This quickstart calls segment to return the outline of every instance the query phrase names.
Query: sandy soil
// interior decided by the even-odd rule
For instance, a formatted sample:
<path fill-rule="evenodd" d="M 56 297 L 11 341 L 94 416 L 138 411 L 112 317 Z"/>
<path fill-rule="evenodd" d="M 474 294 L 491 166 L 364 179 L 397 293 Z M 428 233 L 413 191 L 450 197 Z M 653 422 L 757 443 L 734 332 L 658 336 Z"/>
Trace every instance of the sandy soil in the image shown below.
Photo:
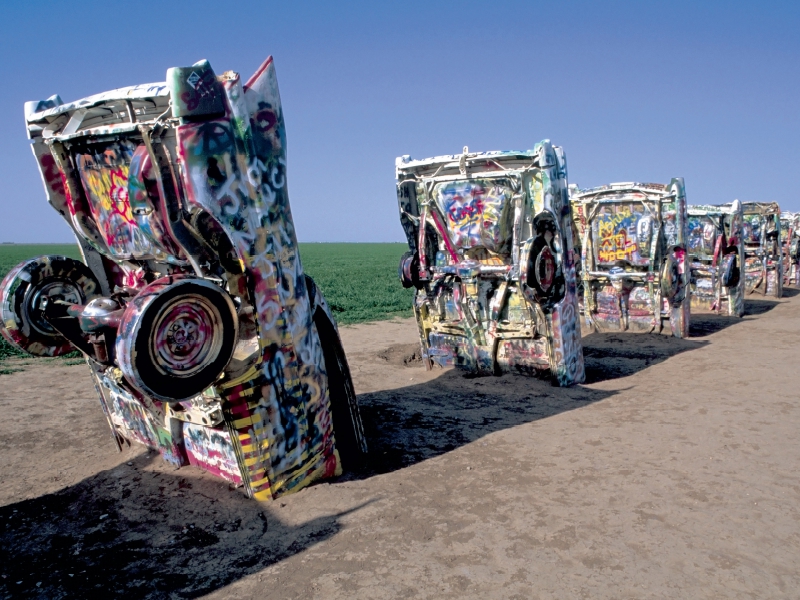
<path fill-rule="evenodd" d="M 800 297 L 793 295 L 781 301 L 750 299 L 745 319 L 693 315 L 692 337 L 685 341 L 657 335 L 595 334 L 584 337 L 589 382 L 571 389 L 559 389 L 542 380 L 511 376 L 469 379 L 452 370 L 425 371 L 418 360 L 414 324 L 406 320 L 346 327 L 342 331 L 360 400 L 372 454 L 370 472 L 315 486 L 264 506 L 191 467 L 174 470 L 137 446 L 117 454 L 85 366 L 65 366 L 57 362 L 17 362 L 20 371 L 0 378 L 0 597 L 251 598 L 797 598 L 800 587 L 800 460 L 797 349 L 800 342 Z"/>

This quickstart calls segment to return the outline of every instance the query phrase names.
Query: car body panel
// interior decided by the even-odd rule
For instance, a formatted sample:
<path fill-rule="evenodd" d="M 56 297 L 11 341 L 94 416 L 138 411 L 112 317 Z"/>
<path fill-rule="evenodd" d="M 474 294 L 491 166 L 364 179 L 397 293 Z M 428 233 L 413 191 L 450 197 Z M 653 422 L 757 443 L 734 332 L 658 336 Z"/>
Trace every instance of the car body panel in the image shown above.
<path fill-rule="evenodd" d="M 688 209 L 688 228 L 687 247 L 690 258 L 691 274 L 692 310 L 704 311 L 741 317 L 744 313 L 745 280 L 742 276 L 742 267 L 745 263 L 744 247 L 742 235 L 743 223 L 743 211 L 741 202 L 736 201 L 730 204 L 718 205 L 691 205 Z M 730 277 L 734 269 L 735 283 L 726 287 L 725 283 L 734 282 Z"/>
<path fill-rule="evenodd" d="M 686 195 L 682 178 L 673 178 L 669 184 L 616 183 L 585 190 L 573 186 L 570 190 L 574 219 L 573 226 L 580 241 L 583 312 L 587 325 L 596 331 L 660 332 L 666 326 L 676 337 L 687 337 L 689 324 L 688 265 L 686 253 Z M 671 287 L 669 297 L 662 291 L 666 268 Z"/>
<path fill-rule="evenodd" d="M 167 82 L 122 88 L 63 105 L 58 97 L 26 104 L 26 122 L 49 202 L 71 226 L 102 293 L 127 313 L 121 323 L 136 322 L 136 310 L 148 310 L 142 296 L 187 280 L 220 290 L 236 304 L 238 336 L 229 364 L 209 388 L 193 397 L 172 401 L 143 393 L 114 352 L 138 357 L 126 331 L 120 331 L 117 345 L 107 341 L 118 333 L 107 327 L 80 347 L 87 355 L 103 409 L 117 442 L 134 441 L 159 451 L 166 460 L 178 466 L 193 464 L 245 489 L 248 495 L 264 501 L 301 488 L 318 479 L 341 473 L 341 461 L 334 433 L 326 365 L 315 319 L 328 319 L 335 333 L 336 323 L 320 291 L 304 276 L 287 193 L 285 125 L 272 57 L 245 83 L 231 70 L 217 77 L 207 61 L 167 71 Z M 347 406 L 358 448 L 367 452 L 354 393 Z M 120 323 L 105 314 L 103 323 Z"/>
<path fill-rule="evenodd" d="M 798 287 L 800 283 L 798 280 L 798 266 L 800 266 L 800 213 L 794 213 L 786 211 L 782 211 L 780 221 L 781 228 L 780 232 L 783 269 L 783 277 L 784 285 Z"/>
<path fill-rule="evenodd" d="M 570 209 L 567 197 L 566 160 L 562 150 L 545 140 L 529 151 L 471 153 L 465 148 L 463 153 L 418 160 L 402 157 L 396 160 L 397 188 L 401 222 L 408 238 L 409 251 L 401 264 L 401 278 L 406 286 L 417 286 L 414 307 L 425 364 L 452 365 L 476 374 L 511 372 L 549 374 L 562 386 L 583 382 L 585 376 L 578 312 Z"/>
<path fill-rule="evenodd" d="M 783 263 L 780 246 L 781 226 L 780 220 L 781 212 L 777 202 L 743 202 L 744 219 L 745 275 L 746 290 L 748 294 L 760 293 L 766 296 L 782 297 L 783 279 Z"/>

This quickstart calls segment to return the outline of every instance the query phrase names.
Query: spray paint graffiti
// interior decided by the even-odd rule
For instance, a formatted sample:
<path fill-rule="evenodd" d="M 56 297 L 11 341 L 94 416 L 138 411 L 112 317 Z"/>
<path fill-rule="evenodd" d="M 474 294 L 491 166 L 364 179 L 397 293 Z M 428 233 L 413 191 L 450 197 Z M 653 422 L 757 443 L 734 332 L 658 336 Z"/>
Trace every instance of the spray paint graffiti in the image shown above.
<path fill-rule="evenodd" d="M 513 194 L 513 189 L 499 181 L 483 180 L 471 180 L 437 184 L 434 189 L 434 196 L 440 209 L 445 215 L 451 241 L 454 246 L 464 248 L 483 247 L 495 252 L 501 250 L 503 245 L 509 242 L 509 234 L 503 212 Z"/>
<path fill-rule="evenodd" d="M 748 294 L 759 292 L 764 295 L 780 298 L 783 293 L 783 263 L 781 249 L 781 212 L 777 203 L 743 202 L 744 219 L 743 224 L 743 234 L 745 257 L 745 286 Z"/>
<path fill-rule="evenodd" d="M 133 144 L 129 142 L 119 142 L 91 152 L 76 154 L 77 167 L 89 201 L 90 209 L 95 220 L 100 226 L 100 230 L 109 249 L 113 254 L 128 255 L 146 255 L 152 252 L 147 241 L 138 231 L 133 216 L 128 195 L 128 170 L 133 151 Z"/>
<path fill-rule="evenodd" d="M 570 187 L 570 201 L 573 206 L 573 227 L 580 241 L 581 262 L 580 266 L 583 301 L 582 307 L 587 324 L 597 331 L 617 331 L 660 332 L 666 325 L 676 337 L 688 337 L 690 308 L 689 289 L 689 268 L 686 250 L 688 237 L 685 190 L 682 178 L 675 178 L 668 184 L 617 183 L 582 191 L 576 186 Z"/>
<path fill-rule="evenodd" d="M 800 213 L 793 213 L 784 211 L 781 213 L 780 224 L 781 245 L 783 268 L 783 280 L 784 286 L 800 286 L 800 282 L 798 279 L 798 266 L 800 266 Z"/>
<path fill-rule="evenodd" d="M 730 204 L 711 206 L 713 205 L 690 206 L 688 210 L 688 221 L 687 244 L 690 257 L 691 277 L 691 301 L 693 310 L 721 313 L 741 317 L 744 313 L 745 279 L 742 275 L 745 260 L 743 240 L 743 230 L 744 220 L 741 202 L 736 201 Z"/>
<path fill-rule="evenodd" d="M 83 279 L 51 290 L 36 305 L 44 324 L 58 324 L 49 339 L 53 354 L 75 346 L 86 354 L 115 438 L 146 444 L 176 465 L 195 465 L 245 488 L 247 493 L 261 501 L 295 491 L 320 478 L 341 473 L 344 455 L 355 464 L 366 448 L 355 398 L 333 318 L 319 290 L 303 273 L 288 197 L 286 174 L 286 134 L 274 66 L 270 57 L 245 84 L 231 70 L 218 78 L 207 61 L 168 70 L 166 83 L 119 89 L 65 105 L 58 98 L 26 104 L 26 120 L 48 199 L 75 231 L 90 270 L 81 264 Z M 5 301 L 19 287 L 27 262 L 2 285 L 9 324 L 27 318 L 29 307 Z M 25 337 L 11 335 L 20 328 L 3 327 L 3 333 L 25 350 L 42 350 Z M 329 369 L 337 369 L 337 389 L 329 389 Z M 339 416 L 334 433 L 333 403 Z"/>
<path fill-rule="evenodd" d="M 550 374 L 561 386 L 582 382 L 585 376 L 578 314 L 571 213 L 567 195 L 566 161 L 561 149 L 544 140 L 531 151 L 472 153 L 413 161 L 406 157 L 396 159 L 397 190 L 401 221 L 410 247 L 400 266 L 402 284 L 417 287 L 414 305 L 425 364 L 451 365 L 480 374 L 508 371 Z"/>
<path fill-rule="evenodd" d="M 596 218 L 593 222 L 592 227 L 598 241 L 597 246 L 597 261 L 602 264 L 610 264 L 620 260 L 629 262 L 636 265 L 646 265 L 648 261 L 648 248 L 652 231 L 652 221 L 647 217 L 643 204 L 613 204 L 601 207 Z"/>

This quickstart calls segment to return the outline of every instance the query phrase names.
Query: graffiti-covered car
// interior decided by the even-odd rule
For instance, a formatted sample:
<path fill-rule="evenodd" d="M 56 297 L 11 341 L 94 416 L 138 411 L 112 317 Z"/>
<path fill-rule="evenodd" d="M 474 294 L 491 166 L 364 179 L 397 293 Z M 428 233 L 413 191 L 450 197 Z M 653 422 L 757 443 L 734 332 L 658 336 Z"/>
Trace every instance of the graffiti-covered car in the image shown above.
<path fill-rule="evenodd" d="M 401 261 L 399 272 L 403 286 L 416 288 L 414 307 L 425 365 L 430 368 L 432 364 L 452 365 L 476 374 L 496 374 L 514 372 L 552 376 L 562 387 L 584 381 L 584 368 L 577 299 L 565 156 L 562 149 L 545 140 L 529 151 L 472 153 L 465 147 L 463 153 L 418 160 L 403 156 L 396 160 L 397 193 L 401 220 L 410 248 Z"/>
<path fill-rule="evenodd" d="M 794 213 L 782 210 L 780 220 L 780 233 L 783 268 L 783 278 L 784 286 L 798 286 L 798 268 L 800 261 L 800 213 Z"/>
<path fill-rule="evenodd" d="M 334 320 L 321 292 L 303 272 L 287 192 L 285 127 L 274 67 L 270 57 L 246 83 L 232 70 L 218 77 L 207 61 L 167 70 L 167 82 L 123 88 L 64 104 L 58 96 L 25 105 L 26 124 L 49 202 L 74 230 L 85 262 L 58 256 L 43 256 L 21 263 L 2 281 L 2 334 L 17 347 L 37 356 L 55 356 L 77 349 L 85 355 L 116 444 L 138 442 L 156 450 L 174 466 L 195 465 L 243 488 L 249 496 L 262 500 L 280 496 L 360 462 L 366 450 L 357 404 Z"/>
<path fill-rule="evenodd" d="M 688 212 L 687 249 L 689 256 L 691 275 L 691 310 L 706 311 L 741 317 L 744 313 L 745 280 L 742 274 L 742 267 L 745 263 L 744 248 L 742 236 L 743 214 L 742 204 L 737 200 L 730 204 L 718 205 L 689 205 Z"/>
<path fill-rule="evenodd" d="M 667 185 L 655 183 L 617 183 L 584 190 L 573 189 L 570 194 L 575 228 L 579 236 L 581 256 L 581 279 L 583 290 L 583 311 L 586 322 L 594 331 L 660 332 L 667 327 L 674 337 L 688 337 L 690 311 L 688 258 L 686 252 L 686 235 L 687 207 L 683 178 L 675 178 Z"/>
<path fill-rule="evenodd" d="M 774 202 L 743 202 L 744 217 L 743 236 L 745 251 L 745 284 L 748 295 L 758 292 L 766 296 L 782 297 L 783 281 L 783 264 L 780 240 L 781 236 L 780 209 L 778 204 Z"/>

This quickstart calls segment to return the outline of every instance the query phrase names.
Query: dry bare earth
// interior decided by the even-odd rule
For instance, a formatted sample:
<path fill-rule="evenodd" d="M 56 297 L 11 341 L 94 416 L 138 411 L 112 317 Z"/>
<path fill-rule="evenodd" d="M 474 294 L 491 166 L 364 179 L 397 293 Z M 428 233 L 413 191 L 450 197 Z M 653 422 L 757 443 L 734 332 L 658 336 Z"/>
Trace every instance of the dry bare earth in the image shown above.
<path fill-rule="evenodd" d="M 571 389 L 553 388 L 545 381 L 521 377 L 467 378 L 451 370 L 426 372 L 414 358 L 416 333 L 411 320 L 343 327 L 343 336 L 359 394 L 373 458 L 370 472 L 319 485 L 262 506 L 193 468 L 174 470 L 136 446 L 117 455 L 85 367 L 43 363 L 0 378 L 0 547 L 0 597 L 105 597 L 322 598 L 790 598 L 800 589 L 800 464 L 797 348 L 800 337 L 800 296 L 779 301 L 749 300 L 745 319 L 695 315 L 691 340 L 663 336 L 595 334 L 584 337 L 590 383 Z"/>

